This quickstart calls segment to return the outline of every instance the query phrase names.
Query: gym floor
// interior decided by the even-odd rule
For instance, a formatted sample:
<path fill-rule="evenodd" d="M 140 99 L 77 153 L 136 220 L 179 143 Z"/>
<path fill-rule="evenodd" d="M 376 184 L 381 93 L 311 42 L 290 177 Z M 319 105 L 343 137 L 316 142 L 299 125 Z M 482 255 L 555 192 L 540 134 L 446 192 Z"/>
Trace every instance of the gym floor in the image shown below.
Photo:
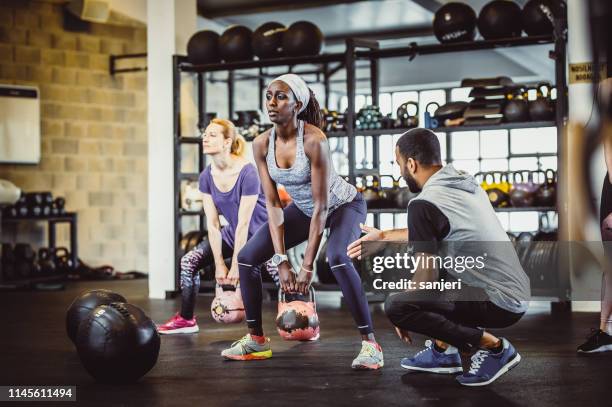
<path fill-rule="evenodd" d="M 265 302 L 266 332 L 271 336 L 274 355 L 269 361 L 225 362 L 219 355 L 222 350 L 246 331 L 243 325 L 220 325 L 213 322 L 208 311 L 212 296 L 200 295 L 197 310 L 201 330 L 199 334 L 162 337 L 162 345 L 157 365 L 137 384 L 118 386 L 96 384 L 80 364 L 76 352 L 65 331 L 65 312 L 74 297 L 86 289 L 107 288 L 122 294 L 131 302 L 143 308 L 155 322 L 164 321 L 178 309 L 179 300 L 151 300 L 147 298 L 147 280 L 134 281 L 71 283 L 64 292 L 13 292 L 0 294 L 0 317 L 3 327 L 0 339 L 0 385 L 76 385 L 78 404 L 99 406 L 140 405 L 270 406 L 274 405 L 313 406 L 326 404 L 358 406 L 482 405 L 493 406 L 583 406 L 608 405 L 612 355 L 577 356 L 574 349 L 599 319 L 596 313 L 551 314 L 548 307 L 535 307 L 514 327 L 503 331 L 523 356 L 521 364 L 494 384 L 481 388 L 465 388 L 457 384 L 453 377 L 408 372 L 399 366 L 399 360 L 422 348 L 424 337 L 415 334 L 415 344 L 408 346 L 400 342 L 379 306 L 373 306 L 377 337 L 385 352 L 385 367 L 379 372 L 354 372 L 348 366 L 361 347 L 350 316 L 346 309 L 340 308 L 337 294 L 323 293 L 319 295 L 319 313 L 322 329 L 322 339 L 314 344 L 282 341 L 274 329 L 275 303 Z"/>

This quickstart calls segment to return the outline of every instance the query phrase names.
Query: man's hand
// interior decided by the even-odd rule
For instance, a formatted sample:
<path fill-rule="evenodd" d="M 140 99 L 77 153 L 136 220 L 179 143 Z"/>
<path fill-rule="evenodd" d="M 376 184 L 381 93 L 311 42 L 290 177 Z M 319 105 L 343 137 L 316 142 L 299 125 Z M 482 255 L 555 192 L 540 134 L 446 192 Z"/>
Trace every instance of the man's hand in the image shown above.
<path fill-rule="evenodd" d="M 395 327 L 396 332 L 400 339 L 405 342 L 411 344 L 412 344 L 412 339 L 409 332 L 405 330 Z"/>
<path fill-rule="evenodd" d="M 313 277 L 313 270 L 308 270 L 303 266 L 297 276 L 296 281 L 296 290 L 304 295 L 308 295 L 310 285 Z"/>
<path fill-rule="evenodd" d="M 281 288 L 285 293 L 292 293 L 296 292 L 295 274 L 292 268 L 290 263 L 288 261 L 284 261 L 278 265 L 278 269 L 279 277 Z"/>
<path fill-rule="evenodd" d="M 216 282 L 220 285 L 227 284 L 227 278 L 229 271 L 224 263 L 219 262 L 219 263 L 215 265 L 215 278 Z"/>
<path fill-rule="evenodd" d="M 347 249 L 347 255 L 351 258 L 357 258 L 361 261 L 362 256 L 373 254 L 378 251 L 382 250 L 385 247 L 382 241 L 384 237 L 384 233 L 377 229 L 363 224 L 359 224 L 361 229 L 366 235 L 355 241 L 350 244 Z M 367 253 L 362 251 L 362 242 L 381 242 L 380 244 L 370 243 L 368 246 Z"/>

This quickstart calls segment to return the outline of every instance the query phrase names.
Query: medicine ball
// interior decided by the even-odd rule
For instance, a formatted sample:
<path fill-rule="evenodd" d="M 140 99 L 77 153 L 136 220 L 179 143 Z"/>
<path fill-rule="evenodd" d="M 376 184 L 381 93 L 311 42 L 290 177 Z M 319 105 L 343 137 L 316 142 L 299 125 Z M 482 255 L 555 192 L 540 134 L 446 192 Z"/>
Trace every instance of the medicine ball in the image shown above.
<path fill-rule="evenodd" d="M 480 12 L 478 19 L 478 28 L 481 35 L 487 40 L 504 38 L 517 37 L 521 35 L 521 8 L 515 3 L 508 0 L 494 0 L 483 7 Z"/>
<path fill-rule="evenodd" d="M 323 35 L 319 28 L 313 23 L 305 21 L 300 21 L 292 24 L 283 35 L 283 53 L 287 56 L 301 56 L 318 55 L 320 52 L 322 47 Z"/>
<path fill-rule="evenodd" d="M 282 50 L 283 36 L 286 29 L 284 25 L 277 22 L 267 22 L 256 29 L 253 35 L 252 42 L 253 53 L 261 59 L 277 57 L 282 54 Z"/>
<path fill-rule="evenodd" d="M 477 18 L 475 12 L 468 4 L 452 2 L 444 5 L 435 13 L 433 24 L 433 29 L 437 39 L 442 43 L 447 43 L 467 41 L 473 41 L 476 31 L 476 22 Z"/>
<path fill-rule="evenodd" d="M 105 289 L 98 289 L 85 292 L 80 295 L 73 301 L 68 310 L 66 316 L 66 327 L 68 335 L 73 343 L 76 341 L 77 334 L 80 324 L 88 317 L 92 310 L 101 305 L 107 305 L 113 302 L 126 302 L 126 299 L 121 295 Z"/>
<path fill-rule="evenodd" d="M 76 342 L 78 355 L 85 369 L 98 381 L 110 383 L 127 383 L 136 381 L 150 370 L 155 364 L 159 355 L 160 343 L 160 338 L 154 323 L 145 314 L 141 309 L 131 304 L 123 303 L 113 303 L 97 307 L 89 315 L 79 328 Z"/>
<path fill-rule="evenodd" d="M 227 62 L 251 60 L 253 58 L 252 41 L 252 31 L 247 27 L 239 25 L 235 25 L 227 29 L 221 36 L 219 40 L 219 49 L 222 59 Z"/>
<path fill-rule="evenodd" d="M 219 34 L 213 31 L 208 30 L 204 30 L 196 33 L 192 36 L 188 42 L 187 47 L 188 61 L 194 65 L 203 64 L 216 63 L 220 62 L 219 45 Z"/>
<path fill-rule="evenodd" d="M 554 30 L 555 8 L 551 0 L 530 0 L 524 6 L 521 14 L 521 18 L 524 31 L 530 36 L 545 35 L 551 35 Z"/>

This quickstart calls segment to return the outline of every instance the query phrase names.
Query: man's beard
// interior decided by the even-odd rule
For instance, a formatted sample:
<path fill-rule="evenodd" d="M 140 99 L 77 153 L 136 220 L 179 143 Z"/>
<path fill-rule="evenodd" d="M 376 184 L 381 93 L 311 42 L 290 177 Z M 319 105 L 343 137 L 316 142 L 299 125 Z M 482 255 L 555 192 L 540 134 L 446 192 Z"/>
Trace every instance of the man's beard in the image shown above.
<path fill-rule="evenodd" d="M 415 193 L 419 193 L 423 190 L 422 189 L 418 184 L 414 178 L 408 173 L 407 172 L 404 174 L 402 174 L 402 176 L 406 182 L 410 192 Z"/>

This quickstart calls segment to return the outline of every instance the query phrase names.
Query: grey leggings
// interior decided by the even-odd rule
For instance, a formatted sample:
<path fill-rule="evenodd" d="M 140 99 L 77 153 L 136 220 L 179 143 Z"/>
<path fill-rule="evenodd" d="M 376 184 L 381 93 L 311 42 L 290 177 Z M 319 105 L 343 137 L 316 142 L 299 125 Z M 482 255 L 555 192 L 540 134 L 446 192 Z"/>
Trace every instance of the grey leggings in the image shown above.
<path fill-rule="evenodd" d="M 214 256 L 208 238 L 205 237 L 197 246 L 187 253 L 181 259 L 181 265 L 180 282 L 182 302 L 180 314 L 184 319 L 192 319 L 194 314 L 195 304 L 195 300 L 200 288 L 200 270 L 214 264 Z M 279 281 L 277 268 L 272 265 L 269 262 L 265 264 L 268 271 L 278 288 Z M 224 241 L 222 241 L 222 255 L 224 259 L 231 259 L 233 252 L 233 248 Z"/>

